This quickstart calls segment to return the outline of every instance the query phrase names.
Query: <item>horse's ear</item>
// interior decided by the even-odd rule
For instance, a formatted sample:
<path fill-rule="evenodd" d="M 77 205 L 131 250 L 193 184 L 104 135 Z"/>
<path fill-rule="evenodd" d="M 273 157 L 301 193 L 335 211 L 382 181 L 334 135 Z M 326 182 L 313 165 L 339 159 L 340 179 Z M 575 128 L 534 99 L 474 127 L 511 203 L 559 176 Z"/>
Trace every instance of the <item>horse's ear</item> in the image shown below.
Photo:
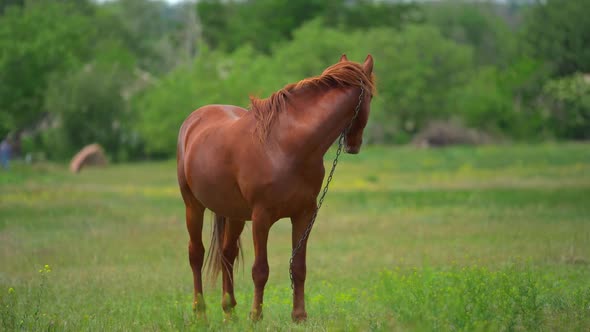
<path fill-rule="evenodd" d="M 339 61 L 340 62 L 348 61 L 347 56 L 344 54 L 343 53 Z"/>
<path fill-rule="evenodd" d="M 367 74 L 371 74 L 373 70 L 373 58 L 369 53 L 366 58 L 363 64 L 363 68 L 364 70 Z"/>

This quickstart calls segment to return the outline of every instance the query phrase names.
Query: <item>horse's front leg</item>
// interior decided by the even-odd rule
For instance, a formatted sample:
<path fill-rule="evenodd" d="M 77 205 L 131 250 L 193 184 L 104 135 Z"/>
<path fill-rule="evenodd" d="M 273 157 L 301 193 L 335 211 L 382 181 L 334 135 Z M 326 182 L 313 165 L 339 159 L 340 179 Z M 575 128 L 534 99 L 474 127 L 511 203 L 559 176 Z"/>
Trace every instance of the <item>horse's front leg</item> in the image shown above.
<path fill-rule="evenodd" d="M 255 254 L 254 263 L 252 269 L 252 276 L 254 284 L 254 297 L 250 316 L 253 321 L 256 321 L 262 318 L 262 308 L 264 288 L 269 276 L 269 267 L 267 257 L 267 241 L 270 228 L 274 221 L 270 216 L 263 211 L 254 211 L 252 218 L 252 229 Z"/>
<path fill-rule="evenodd" d="M 293 321 L 298 322 L 305 321 L 307 318 L 307 314 L 305 309 L 304 288 L 306 276 L 306 248 L 308 238 L 303 239 L 304 234 L 313 216 L 315 209 L 315 205 L 313 208 L 297 216 L 291 218 L 292 224 L 292 245 L 293 249 L 297 248 L 300 245 L 291 265 L 292 274 L 294 286 L 293 299 L 293 306 L 292 317 Z"/>
<path fill-rule="evenodd" d="M 245 223 L 243 220 L 226 220 L 222 247 L 222 270 L 223 284 L 222 305 L 225 315 L 225 319 L 227 320 L 231 319 L 234 307 L 236 306 L 236 302 L 234 294 L 234 288 L 233 269 L 235 260 L 239 252 L 239 237 L 243 230 Z"/>

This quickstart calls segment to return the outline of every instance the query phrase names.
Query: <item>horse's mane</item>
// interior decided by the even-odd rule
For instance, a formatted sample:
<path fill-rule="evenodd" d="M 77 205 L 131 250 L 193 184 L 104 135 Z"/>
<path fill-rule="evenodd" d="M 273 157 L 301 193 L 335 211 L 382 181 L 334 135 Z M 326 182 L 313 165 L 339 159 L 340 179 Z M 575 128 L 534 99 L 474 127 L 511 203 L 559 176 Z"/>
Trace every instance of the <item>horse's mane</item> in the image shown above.
<path fill-rule="evenodd" d="M 330 88 L 337 87 L 361 86 L 371 94 L 375 93 L 374 75 L 367 75 L 360 64 L 348 61 L 341 61 L 329 67 L 319 76 L 304 79 L 296 83 L 289 84 L 284 87 L 265 99 L 250 97 L 251 102 L 250 109 L 257 121 L 255 132 L 263 142 L 266 138 L 270 128 L 278 113 L 286 108 L 289 99 L 294 91 L 304 88 L 312 87 L 313 88 L 326 87 Z"/>

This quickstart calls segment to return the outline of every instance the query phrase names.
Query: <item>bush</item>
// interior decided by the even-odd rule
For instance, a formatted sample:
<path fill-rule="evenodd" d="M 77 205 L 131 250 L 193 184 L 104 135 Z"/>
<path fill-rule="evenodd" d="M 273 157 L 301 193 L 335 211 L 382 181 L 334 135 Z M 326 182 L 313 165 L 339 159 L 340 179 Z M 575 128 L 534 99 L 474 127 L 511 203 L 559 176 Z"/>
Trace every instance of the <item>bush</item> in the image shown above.
<path fill-rule="evenodd" d="M 578 74 L 559 79 L 554 80 L 547 82 L 543 89 L 543 95 L 541 96 L 540 107 L 543 117 L 545 118 L 547 127 L 559 138 L 570 139 L 590 139 L 590 75 Z"/>
<path fill-rule="evenodd" d="M 73 154 L 86 145 L 94 143 L 98 143 L 103 146 L 111 158 L 115 159 L 124 154 L 123 150 L 133 145 L 123 146 L 124 142 L 130 134 L 127 130 L 128 115 L 126 109 L 126 103 L 121 93 L 128 77 L 115 66 L 108 67 L 88 65 L 82 70 L 63 76 L 54 75 L 49 82 L 49 87 L 45 95 L 45 109 L 52 117 L 50 128 L 44 131 L 41 136 L 42 143 L 50 158 L 57 159 L 64 159 L 71 158 Z"/>

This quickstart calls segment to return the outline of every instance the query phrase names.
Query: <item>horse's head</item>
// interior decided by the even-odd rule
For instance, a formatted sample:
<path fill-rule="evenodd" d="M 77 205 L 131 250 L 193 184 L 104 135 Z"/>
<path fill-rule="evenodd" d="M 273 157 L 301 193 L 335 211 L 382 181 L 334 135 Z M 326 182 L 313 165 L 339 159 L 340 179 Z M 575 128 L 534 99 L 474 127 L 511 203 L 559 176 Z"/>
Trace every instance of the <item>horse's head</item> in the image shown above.
<path fill-rule="evenodd" d="M 357 154 L 360 150 L 363 139 L 363 131 L 367 124 L 370 111 L 370 105 L 373 95 L 372 87 L 366 85 L 368 82 L 361 81 L 361 88 L 359 97 L 359 101 L 355 100 L 354 105 L 355 109 L 359 104 L 359 108 L 358 112 L 345 136 L 345 152 L 352 154 Z M 373 59 L 371 55 L 368 55 L 362 66 L 367 78 L 372 79 L 373 63 Z M 348 61 L 346 55 L 342 55 L 340 61 Z"/>

